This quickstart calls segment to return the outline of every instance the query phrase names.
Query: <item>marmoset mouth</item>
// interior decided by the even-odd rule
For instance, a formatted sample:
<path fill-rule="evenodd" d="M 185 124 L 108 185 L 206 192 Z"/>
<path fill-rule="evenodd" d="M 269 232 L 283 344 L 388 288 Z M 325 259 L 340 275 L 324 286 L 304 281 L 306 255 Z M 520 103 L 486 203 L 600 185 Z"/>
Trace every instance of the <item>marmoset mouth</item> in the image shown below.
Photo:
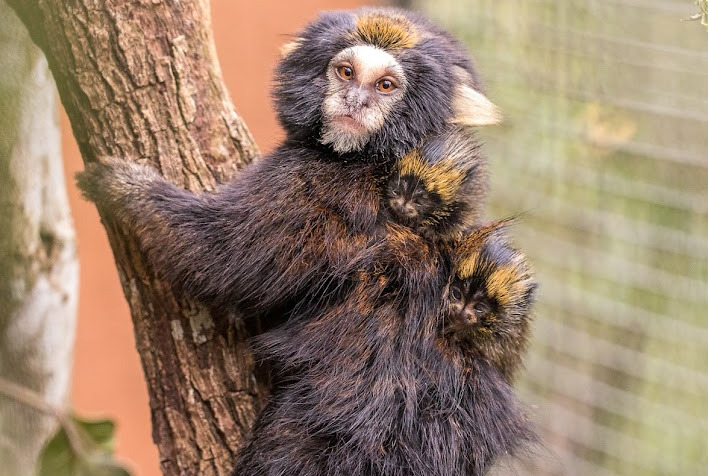
<path fill-rule="evenodd" d="M 412 205 L 410 203 L 398 201 L 394 201 L 392 207 L 401 215 L 405 217 L 410 219 L 417 218 L 418 214 L 418 210 Z"/>
<path fill-rule="evenodd" d="M 340 127 L 345 128 L 354 132 L 361 132 L 366 130 L 365 126 L 351 115 L 336 115 L 331 118 L 331 121 Z"/>

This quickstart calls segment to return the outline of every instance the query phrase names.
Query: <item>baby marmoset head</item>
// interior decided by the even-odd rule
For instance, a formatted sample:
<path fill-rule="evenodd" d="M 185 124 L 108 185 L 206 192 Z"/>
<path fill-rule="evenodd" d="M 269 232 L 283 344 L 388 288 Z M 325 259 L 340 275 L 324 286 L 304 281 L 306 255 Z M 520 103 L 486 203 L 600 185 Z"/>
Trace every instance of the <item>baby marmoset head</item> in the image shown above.
<path fill-rule="evenodd" d="M 511 379 L 521 364 L 522 357 L 528 345 L 533 306 L 537 285 L 529 263 L 523 253 L 511 246 L 503 233 L 510 220 L 502 220 L 482 227 L 465 236 L 453 248 L 454 275 L 449 286 L 444 313 L 443 334 L 448 341 L 459 344 L 466 356 L 473 359 L 483 358 L 498 368 L 507 379 Z"/>
<path fill-rule="evenodd" d="M 438 133 L 450 122 L 472 125 L 496 123 L 499 119 L 495 106 L 480 92 L 479 80 L 472 62 L 462 46 L 449 34 L 421 16 L 407 11 L 391 8 L 368 8 L 354 11 L 325 12 L 297 35 L 296 39 L 283 47 L 283 57 L 277 68 L 274 96 L 278 116 L 290 139 L 307 144 L 323 144 L 337 154 L 356 157 L 361 160 L 390 160 L 402 156 L 420 144 L 424 137 Z"/>
<path fill-rule="evenodd" d="M 488 187 L 487 165 L 472 131 L 466 126 L 451 126 L 443 133 L 431 137 L 420 148 L 416 148 L 398 160 L 388 180 L 385 191 L 385 202 L 397 222 L 412 228 L 417 232 L 429 237 L 448 239 L 458 236 L 461 231 L 470 227 L 478 218 L 485 201 Z"/>

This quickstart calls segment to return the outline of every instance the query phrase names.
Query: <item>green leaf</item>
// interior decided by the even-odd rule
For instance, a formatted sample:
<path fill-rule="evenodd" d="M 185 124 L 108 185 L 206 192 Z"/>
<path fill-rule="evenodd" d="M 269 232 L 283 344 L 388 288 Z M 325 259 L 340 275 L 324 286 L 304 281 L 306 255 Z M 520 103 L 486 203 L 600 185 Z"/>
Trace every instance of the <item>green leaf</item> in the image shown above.
<path fill-rule="evenodd" d="M 115 424 L 109 420 L 100 420 L 94 421 L 84 420 L 72 415 L 65 424 L 72 427 L 75 436 L 74 444 L 78 438 L 78 447 L 72 446 L 72 442 L 67 435 L 65 427 L 60 427 L 56 434 L 46 445 L 40 457 L 38 476 L 130 476 L 129 472 L 113 460 Z"/>
<path fill-rule="evenodd" d="M 108 462 L 104 462 L 100 463 L 88 463 L 80 467 L 75 476 L 130 476 L 130 473 L 124 468 L 114 463 Z"/>
<path fill-rule="evenodd" d="M 79 419 L 76 415 L 72 415 L 71 419 L 76 425 L 90 440 L 94 445 L 113 455 L 114 447 L 114 436 L 115 424 L 110 420 L 100 420 L 92 421 Z"/>
<path fill-rule="evenodd" d="M 38 476 L 71 476 L 76 474 L 76 456 L 62 427 L 56 434 L 46 445 L 40 457 L 39 471 Z"/>

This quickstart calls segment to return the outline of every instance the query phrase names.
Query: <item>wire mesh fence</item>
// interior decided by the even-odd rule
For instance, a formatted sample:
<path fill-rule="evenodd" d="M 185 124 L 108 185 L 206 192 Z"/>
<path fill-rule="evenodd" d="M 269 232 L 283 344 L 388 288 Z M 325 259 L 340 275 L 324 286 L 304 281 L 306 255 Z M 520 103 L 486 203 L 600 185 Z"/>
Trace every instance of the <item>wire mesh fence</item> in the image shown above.
<path fill-rule="evenodd" d="M 524 2 L 491 0 L 417 0 L 412 3 L 464 40 L 483 71 L 489 95 L 505 112 L 505 124 L 482 131 L 491 164 L 493 185 L 489 216 L 498 217 L 528 211 L 515 231 L 516 241 L 533 260 L 541 286 L 534 338 L 525 373 L 517 385 L 540 426 L 544 447 L 521 462 L 501 467 L 496 474 L 583 475 L 700 475 L 708 464 L 708 218 L 708 32 L 698 23 L 680 22 L 697 11 L 693 1 L 643 0 L 532 0 Z"/>

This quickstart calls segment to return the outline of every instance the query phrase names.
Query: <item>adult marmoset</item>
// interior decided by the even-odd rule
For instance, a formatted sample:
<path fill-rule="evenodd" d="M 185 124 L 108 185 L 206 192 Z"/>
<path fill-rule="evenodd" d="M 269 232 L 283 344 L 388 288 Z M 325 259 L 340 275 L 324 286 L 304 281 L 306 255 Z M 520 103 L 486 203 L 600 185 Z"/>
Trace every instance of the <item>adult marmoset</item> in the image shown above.
<path fill-rule="evenodd" d="M 372 9 L 325 14 L 306 28 L 287 48 L 278 69 L 274 94 L 279 119 L 288 137 L 273 153 L 250 165 L 217 192 L 195 195 L 170 184 L 149 168 L 114 159 L 95 164 L 78 177 L 83 191 L 105 211 L 124 221 L 133 229 L 154 268 L 168 281 L 214 307 L 256 315 L 286 308 L 291 319 L 277 331 L 307 327 L 327 334 L 293 349 L 297 356 L 318 358 L 316 343 L 329 346 L 324 337 L 339 339 L 339 348 L 350 351 L 321 361 L 322 373 L 308 373 L 290 395 L 296 400 L 301 389 L 305 397 L 313 385 L 329 390 L 325 407 L 335 415 L 320 415 L 322 425 L 345 421 L 355 423 L 354 435 L 330 431 L 344 460 L 329 459 L 329 474 L 362 474 L 345 469 L 366 461 L 365 473 L 380 469 L 391 474 L 456 474 L 441 471 L 471 463 L 459 431 L 481 434 L 490 429 L 478 422 L 464 420 L 455 432 L 434 416 L 455 407 L 458 396 L 439 393 L 458 375 L 433 342 L 437 336 L 447 260 L 435 241 L 424 239 L 413 229 L 393 222 L 382 206 L 385 186 L 396 161 L 443 131 L 451 124 L 480 125 L 496 121 L 495 109 L 478 91 L 478 80 L 471 61 L 456 41 L 421 17 L 397 10 Z M 252 474 L 299 474 L 321 474 L 319 463 L 303 458 L 315 444 L 304 436 L 320 435 L 317 414 L 310 413 L 313 426 L 283 426 L 279 434 L 295 436 L 287 453 L 261 454 L 260 462 L 279 472 L 259 473 L 254 459 L 247 465 Z M 365 394 L 335 392 L 345 387 L 326 384 L 328 375 L 358 357 L 366 372 L 357 376 L 383 397 L 370 405 Z M 513 394 L 505 387 L 493 386 L 478 395 L 477 404 L 513 406 Z M 295 378 L 299 369 L 285 349 L 274 355 L 275 363 Z M 474 464 L 484 466 L 505 445 L 493 443 Z M 271 441 L 259 422 L 252 441 Z M 346 448 L 362 448 L 372 459 L 359 460 Z M 402 448 L 396 435 L 405 430 L 409 447 Z M 377 422 L 368 432 L 357 432 L 363 423 Z M 333 335 L 323 322 L 342 326 Z M 281 395 L 287 381 L 276 386 L 275 400 Z M 495 380 L 480 373 L 477 377 L 487 383 Z M 387 316 L 405 316 L 391 324 Z M 410 464 L 425 454 L 425 463 Z M 367 303 L 379 306 L 374 309 L 360 308 Z M 425 465 L 433 471 L 414 472 Z M 491 442 L 504 438 L 493 433 Z"/>
<path fill-rule="evenodd" d="M 274 152 L 251 165 L 215 193 L 195 195 L 170 184 L 150 168 L 111 158 L 89 166 L 77 179 L 86 196 L 97 203 L 104 213 L 115 215 L 132 227 L 149 259 L 161 276 L 191 295 L 215 307 L 257 315 L 296 302 L 319 303 L 337 289 L 377 238 L 386 219 L 381 207 L 383 188 L 395 161 L 423 143 L 424 138 L 441 133 L 450 121 L 468 126 L 496 122 L 496 109 L 478 90 L 479 82 L 472 62 L 461 46 L 448 34 L 420 16 L 395 9 L 366 9 L 357 11 L 325 13 L 307 27 L 284 50 L 284 56 L 277 68 L 274 96 L 277 115 L 286 132 L 286 139 Z"/>
<path fill-rule="evenodd" d="M 374 264 L 394 262 L 410 276 L 406 283 L 394 282 L 378 267 L 360 275 L 353 291 L 324 311 L 297 319 L 258 338 L 258 349 L 273 357 L 283 377 L 254 427 L 253 437 L 243 451 L 234 475 L 248 476 L 313 475 L 331 476 L 338 475 L 416 476 L 481 475 L 502 455 L 518 453 L 536 437 L 506 378 L 525 345 L 534 285 L 529 269 L 498 232 L 499 224 L 488 225 L 465 237 L 450 248 L 425 239 L 405 227 L 389 223 L 386 246 L 379 250 Z M 455 306 L 465 298 L 451 299 L 445 289 L 454 274 L 453 287 L 461 284 L 465 290 L 482 289 L 494 304 L 494 324 L 489 316 L 483 343 L 474 344 L 476 330 L 468 317 Z M 451 325 L 462 314 L 464 321 L 458 328 Z"/>

